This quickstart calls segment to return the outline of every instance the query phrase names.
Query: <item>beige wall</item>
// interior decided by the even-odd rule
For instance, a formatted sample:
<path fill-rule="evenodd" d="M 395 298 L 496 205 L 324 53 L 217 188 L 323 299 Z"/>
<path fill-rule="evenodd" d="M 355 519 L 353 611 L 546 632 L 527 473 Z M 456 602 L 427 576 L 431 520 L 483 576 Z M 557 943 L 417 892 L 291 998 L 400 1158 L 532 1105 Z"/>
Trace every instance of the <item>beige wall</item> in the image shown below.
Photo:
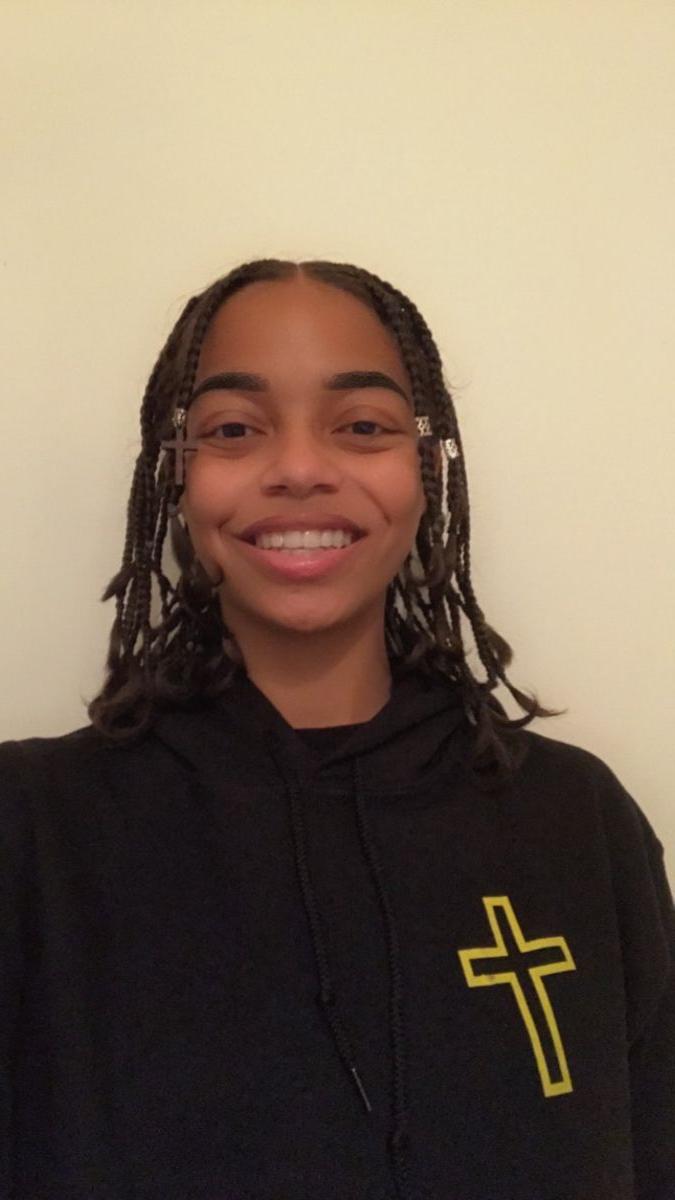
<path fill-rule="evenodd" d="M 57 734 L 86 723 L 83 702 L 98 686 L 112 609 L 97 599 L 119 562 L 127 491 L 137 447 L 137 406 L 155 355 L 186 297 L 241 260 L 265 255 L 348 259 L 388 277 L 417 301 L 437 336 L 455 392 L 469 465 L 475 585 L 487 617 L 515 648 L 511 679 L 569 714 L 531 727 L 587 747 L 607 760 L 656 825 L 675 876 L 673 469 L 675 6 L 668 0 L 104 0 L 0 0 L 3 137 L 2 304 L 3 361 L 2 468 L 2 737 Z"/>

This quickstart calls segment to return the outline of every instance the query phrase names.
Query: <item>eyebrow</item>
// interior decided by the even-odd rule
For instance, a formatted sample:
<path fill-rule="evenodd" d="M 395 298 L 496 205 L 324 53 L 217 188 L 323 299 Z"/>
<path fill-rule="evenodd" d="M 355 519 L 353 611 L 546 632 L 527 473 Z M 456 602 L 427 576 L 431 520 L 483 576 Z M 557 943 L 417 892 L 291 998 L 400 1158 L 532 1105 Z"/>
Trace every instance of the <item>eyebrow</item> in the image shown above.
<path fill-rule="evenodd" d="M 328 390 L 348 390 L 360 388 L 384 388 L 396 392 L 410 405 L 410 400 L 403 388 L 391 377 L 379 371 L 363 370 L 338 373 L 324 380 L 322 386 Z M 263 376 L 245 372 L 223 372 L 205 379 L 196 387 L 191 396 L 192 402 L 203 393 L 214 390 L 244 390 L 256 392 L 267 392 L 270 388 L 270 381 Z"/>

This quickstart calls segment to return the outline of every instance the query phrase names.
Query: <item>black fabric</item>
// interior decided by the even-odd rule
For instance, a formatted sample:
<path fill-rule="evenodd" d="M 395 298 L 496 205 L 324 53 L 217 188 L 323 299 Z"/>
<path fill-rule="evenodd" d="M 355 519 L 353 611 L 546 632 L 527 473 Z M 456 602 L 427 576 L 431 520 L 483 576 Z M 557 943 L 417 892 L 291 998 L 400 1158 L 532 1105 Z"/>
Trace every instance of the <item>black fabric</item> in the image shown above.
<path fill-rule="evenodd" d="M 360 723 L 328 727 L 296 728 L 295 732 L 300 736 L 305 744 L 317 754 L 321 756 L 331 753 L 358 728 Z"/>
<path fill-rule="evenodd" d="M 243 672 L 220 700 L 165 713 L 136 745 L 111 746 L 89 727 L 60 738 L 36 738 L 0 745 L 0 1200 L 411 1200 L 672 1200 L 675 1195 L 675 914 L 660 841 L 640 807 L 605 763 L 583 749 L 525 730 L 527 756 L 510 785 L 488 794 L 475 787 L 466 768 L 472 732 L 454 687 L 443 678 L 396 671 L 390 701 L 368 722 L 331 729 L 294 730 Z"/>

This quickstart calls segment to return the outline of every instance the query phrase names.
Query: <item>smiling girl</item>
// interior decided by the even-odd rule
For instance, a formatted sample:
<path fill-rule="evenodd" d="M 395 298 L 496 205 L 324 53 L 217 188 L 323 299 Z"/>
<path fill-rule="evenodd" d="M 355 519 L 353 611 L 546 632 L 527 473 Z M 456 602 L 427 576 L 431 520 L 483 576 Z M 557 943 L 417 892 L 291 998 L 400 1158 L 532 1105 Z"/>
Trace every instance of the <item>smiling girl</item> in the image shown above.
<path fill-rule="evenodd" d="M 0 1156 L 2 1197 L 103 1200 L 670 1200 L 675 1194 L 675 915 L 661 844 L 643 812 L 607 765 L 588 751 L 527 730 L 532 718 L 558 715 L 509 682 L 510 647 L 486 621 L 472 587 L 466 466 L 456 416 L 434 339 L 414 303 L 392 285 L 349 263 L 258 261 L 241 265 L 188 302 L 160 354 L 147 386 L 121 566 L 103 594 L 116 602 L 105 680 L 84 728 L 58 738 L 34 738 L 1 746 L 0 863 Z M 526 715 L 511 719 L 492 693 L 501 682 Z M 486 678 L 479 681 L 469 666 L 468 627 Z"/>

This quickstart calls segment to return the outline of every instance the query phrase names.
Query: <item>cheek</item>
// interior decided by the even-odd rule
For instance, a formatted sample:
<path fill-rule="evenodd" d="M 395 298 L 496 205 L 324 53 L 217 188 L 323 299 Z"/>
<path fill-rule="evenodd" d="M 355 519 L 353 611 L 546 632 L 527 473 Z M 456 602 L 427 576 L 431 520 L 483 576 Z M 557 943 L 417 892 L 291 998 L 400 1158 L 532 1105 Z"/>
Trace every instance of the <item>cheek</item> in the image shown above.
<path fill-rule="evenodd" d="M 380 531 L 383 535 L 381 547 L 389 567 L 398 566 L 405 556 L 413 550 L 421 518 L 426 508 L 426 499 L 421 479 L 411 469 L 398 472 L 387 491 L 386 499 L 381 493 L 380 500 L 385 519 L 385 524 Z"/>
<path fill-rule="evenodd" d="M 422 511 L 424 503 L 424 493 L 419 462 L 416 449 L 389 455 L 373 456 L 355 476 L 362 491 L 370 495 L 376 506 L 381 508 L 393 520 L 405 520 L 413 512 Z"/>
<path fill-rule="evenodd" d="M 412 526 L 415 530 L 426 507 L 426 498 L 421 478 L 418 474 L 412 471 L 399 473 L 393 482 L 390 493 L 391 499 L 390 513 L 394 523 L 404 527 Z"/>
<path fill-rule="evenodd" d="M 236 490 L 230 480 L 224 480 L 222 471 L 209 470 L 209 463 L 199 464 L 195 462 L 187 474 L 185 488 L 180 500 L 180 509 L 189 531 L 191 541 L 196 555 L 208 569 L 213 566 L 218 556 L 218 545 L 221 527 L 233 522 L 236 506 Z"/>
<path fill-rule="evenodd" d="M 187 521 L 195 526 L 208 526 L 226 521 L 235 508 L 237 489 L 233 479 L 223 472 L 219 465 L 205 458 L 191 463 L 186 473 L 185 487 L 181 500 L 181 507 Z"/>

